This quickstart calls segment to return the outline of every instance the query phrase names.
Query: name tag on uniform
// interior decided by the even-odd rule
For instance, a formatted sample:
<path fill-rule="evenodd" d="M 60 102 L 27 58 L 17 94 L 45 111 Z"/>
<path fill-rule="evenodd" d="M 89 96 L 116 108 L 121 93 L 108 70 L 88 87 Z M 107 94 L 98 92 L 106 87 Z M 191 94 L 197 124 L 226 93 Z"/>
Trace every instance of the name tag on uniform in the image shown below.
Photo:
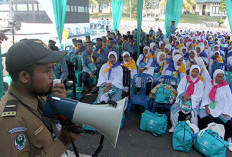
<path fill-rule="evenodd" d="M 14 128 L 8 131 L 8 133 L 12 134 L 15 133 L 19 132 L 23 132 L 27 131 L 27 128 L 23 127 L 16 127 L 18 128 Z"/>

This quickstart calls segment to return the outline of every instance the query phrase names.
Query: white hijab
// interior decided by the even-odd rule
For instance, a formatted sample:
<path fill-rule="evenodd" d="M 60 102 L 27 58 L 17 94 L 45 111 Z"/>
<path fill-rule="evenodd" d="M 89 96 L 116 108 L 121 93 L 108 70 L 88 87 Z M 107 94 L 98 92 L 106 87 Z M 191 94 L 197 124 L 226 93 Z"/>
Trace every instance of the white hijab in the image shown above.
<path fill-rule="evenodd" d="M 180 66 L 177 65 L 177 62 L 183 57 L 179 54 L 178 54 L 173 57 L 174 65 L 175 69 L 178 70 Z"/>
<path fill-rule="evenodd" d="M 150 42 L 150 48 L 152 52 L 155 45 L 156 47 L 156 45 L 153 41 L 151 44 Z"/>
<path fill-rule="evenodd" d="M 164 52 L 160 51 L 157 55 L 157 63 L 160 65 L 162 65 L 164 61 L 160 61 L 159 57 L 160 59 L 160 55 L 164 54 L 166 59 L 166 54 Z"/>
<path fill-rule="evenodd" d="M 166 44 L 165 47 L 165 48 L 169 50 L 170 53 L 172 46 L 170 44 Z"/>
<path fill-rule="evenodd" d="M 123 62 L 126 63 L 127 63 L 124 59 L 125 54 L 126 55 L 130 55 L 129 56 L 131 60 L 130 53 L 126 51 L 124 51 L 122 55 L 123 57 Z"/>
<path fill-rule="evenodd" d="M 224 74 L 224 71 L 220 69 L 218 69 L 214 72 L 213 77 L 214 85 L 218 85 L 218 82 L 217 84 L 215 80 L 217 75 L 220 74 Z"/>
<path fill-rule="evenodd" d="M 108 61 L 111 54 L 115 56 L 116 59 L 115 64 L 117 61 L 117 53 L 114 51 L 110 51 L 108 55 Z"/>
<path fill-rule="evenodd" d="M 185 49 L 186 49 L 186 54 L 187 52 L 188 51 L 186 47 L 181 47 L 180 49 L 180 53 L 183 55 L 185 55 L 182 50 Z"/>
<path fill-rule="evenodd" d="M 147 46 L 146 45 L 143 49 L 143 50 L 147 49 L 148 51 L 148 53 L 144 56 L 147 56 L 150 52 L 150 48 Z"/>
<path fill-rule="evenodd" d="M 190 49 L 189 54 L 192 52 L 194 52 L 195 56 L 194 59 L 197 60 L 195 59 L 199 56 L 197 56 L 197 52 L 195 50 L 191 50 Z M 192 61 L 194 60 L 190 58 L 190 55 L 189 57 L 190 61 Z"/>
<path fill-rule="evenodd" d="M 199 72 L 200 74 L 200 68 L 198 65 L 192 65 L 190 69 L 189 75 L 192 81 L 195 82 L 198 77 L 197 77 L 195 78 L 194 79 L 191 75 L 192 70 L 197 69 L 199 70 Z M 200 75 L 198 73 L 198 76 Z"/>
<path fill-rule="evenodd" d="M 172 57 L 176 56 L 175 55 L 175 53 L 179 52 L 180 55 L 182 53 L 177 49 L 172 52 Z"/>

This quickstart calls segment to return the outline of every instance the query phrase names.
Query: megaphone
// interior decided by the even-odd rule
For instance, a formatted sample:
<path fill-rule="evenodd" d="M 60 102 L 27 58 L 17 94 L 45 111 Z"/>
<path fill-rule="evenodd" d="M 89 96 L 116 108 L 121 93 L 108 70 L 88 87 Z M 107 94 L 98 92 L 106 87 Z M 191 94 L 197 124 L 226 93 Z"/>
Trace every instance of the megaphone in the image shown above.
<path fill-rule="evenodd" d="M 57 108 L 63 121 L 76 123 L 80 124 L 84 124 L 96 129 L 98 131 L 106 137 L 113 145 L 115 148 L 117 141 L 120 127 L 126 98 L 123 99 L 117 102 L 117 106 L 113 107 L 109 104 L 101 104 L 93 105 L 76 101 L 71 99 L 57 97 L 55 96 L 51 96 L 51 97 Z M 43 115 L 46 117 L 55 118 L 56 114 L 55 114 L 50 102 L 47 100 L 43 108 Z"/>

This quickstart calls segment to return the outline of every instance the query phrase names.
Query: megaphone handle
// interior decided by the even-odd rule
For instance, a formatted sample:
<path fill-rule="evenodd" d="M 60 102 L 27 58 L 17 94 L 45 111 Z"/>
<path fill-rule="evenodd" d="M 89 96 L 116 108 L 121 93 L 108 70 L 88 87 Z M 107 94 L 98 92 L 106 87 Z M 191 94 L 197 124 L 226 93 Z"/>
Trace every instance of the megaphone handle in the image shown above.
<path fill-rule="evenodd" d="M 79 154 L 77 149 L 70 135 L 70 134 L 69 130 L 68 132 L 71 142 L 74 152 L 76 156 L 77 157 L 79 157 Z"/>
<path fill-rule="evenodd" d="M 103 148 L 104 136 L 105 135 L 101 135 L 101 137 L 99 145 L 97 149 L 93 155 L 91 156 L 93 157 L 97 157 L 102 149 Z"/>

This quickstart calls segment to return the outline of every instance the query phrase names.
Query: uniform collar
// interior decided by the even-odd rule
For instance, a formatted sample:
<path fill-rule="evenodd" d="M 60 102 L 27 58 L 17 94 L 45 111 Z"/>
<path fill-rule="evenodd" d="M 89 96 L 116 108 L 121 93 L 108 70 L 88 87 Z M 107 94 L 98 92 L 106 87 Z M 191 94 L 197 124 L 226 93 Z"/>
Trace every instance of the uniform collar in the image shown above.
<path fill-rule="evenodd" d="M 12 97 L 16 96 L 17 98 L 18 99 L 24 104 L 33 109 L 37 111 L 38 103 L 38 98 L 35 96 L 31 94 L 26 94 L 19 91 L 11 85 L 9 89 L 9 95 L 10 93 L 11 92 L 14 96 L 11 95 Z"/>

